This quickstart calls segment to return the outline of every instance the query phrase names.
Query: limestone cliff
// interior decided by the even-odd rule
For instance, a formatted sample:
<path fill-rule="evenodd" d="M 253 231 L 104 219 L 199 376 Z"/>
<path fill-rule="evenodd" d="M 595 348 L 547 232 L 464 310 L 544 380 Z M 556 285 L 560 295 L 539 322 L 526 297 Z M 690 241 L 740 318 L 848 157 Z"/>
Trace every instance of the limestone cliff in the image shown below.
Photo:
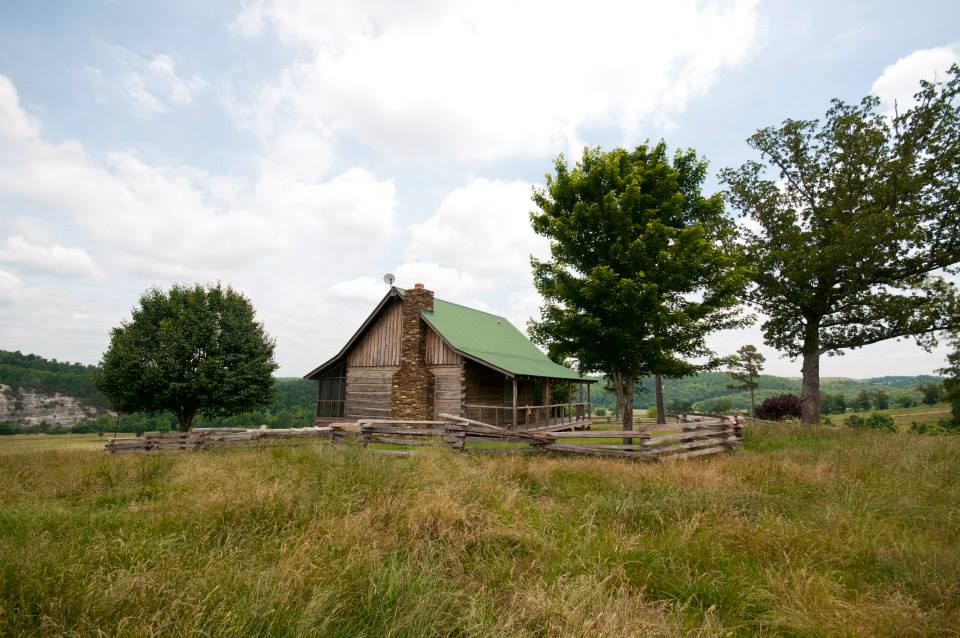
<path fill-rule="evenodd" d="M 16 391 L 6 385 L 0 384 L 0 422 L 8 422 L 26 428 L 46 424 L 50 427 L 69 427 L 85 419 L 95 418 L 98 414 L 98 409 L 85 404 L 77 398 L 60 394 L 46 395 L 23 389 Z"/>

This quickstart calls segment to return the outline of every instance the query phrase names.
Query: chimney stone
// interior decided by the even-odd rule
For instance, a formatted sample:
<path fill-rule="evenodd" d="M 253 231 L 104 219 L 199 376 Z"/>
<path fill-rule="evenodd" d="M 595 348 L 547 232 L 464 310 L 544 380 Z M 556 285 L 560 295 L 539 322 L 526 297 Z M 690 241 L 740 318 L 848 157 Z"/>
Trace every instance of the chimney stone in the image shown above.
<path fill-rule="evenodd" d="M 427 327 L 421 317 L 421 311 L 433 311 L 434 292 L 424 288 L 423 284 L 419 283 L 404 292 L 402 302 L 402 319 L 400 368 L 392 377 L 390 413 L 392 418 L 402 419 L 428 420 L 433 418 L 434 404 L 434 376 L 427 368 L 425 356 Z"/>

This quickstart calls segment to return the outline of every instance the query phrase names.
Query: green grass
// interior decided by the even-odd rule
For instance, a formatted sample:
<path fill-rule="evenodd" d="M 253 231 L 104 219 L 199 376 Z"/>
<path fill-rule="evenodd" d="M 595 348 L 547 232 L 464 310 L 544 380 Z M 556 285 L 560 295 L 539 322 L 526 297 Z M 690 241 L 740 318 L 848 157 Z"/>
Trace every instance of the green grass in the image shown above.
<path fill-rule="evenodd" d="M 922 405 L 909 408 L 892 408 L 885 410 L 871 410 L 855 412 L 850 412 L 840 415 L 829 415 L 835 425 L 842 425 L 844 419 L 851 414 L 855 414 L 865 418 L 875 411 L 883 412 L 892 416 L 899 430 L 906 431 L 913 422 L 936 422 L 940 419 L 951 417 L 951 406 L 946 403 L 939 403 L 932 406 Z"/>
<path fill-rule="evenodd" d="M 25 636 L 673 636 L 957 636 L 960 619 L 960 438 L 771 426 L 749 427 L 743 449 L 734 455 L 653 465 L 602 459 L 470 456 L 438 448 L 413 458 L 386 458 L 349 446 L 308 445 L 145 456 L 106 456 L 88 441 L 43 436 L 45 449 L 27 446 L 11 436 L 0 439 L 0 635 Z"/>

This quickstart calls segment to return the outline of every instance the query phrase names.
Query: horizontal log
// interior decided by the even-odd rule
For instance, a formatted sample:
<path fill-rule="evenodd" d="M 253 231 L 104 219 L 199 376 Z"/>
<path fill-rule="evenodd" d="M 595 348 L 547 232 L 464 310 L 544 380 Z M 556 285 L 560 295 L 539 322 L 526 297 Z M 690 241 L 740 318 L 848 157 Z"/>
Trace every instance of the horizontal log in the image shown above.
<path fill-rule="evenodd" d="M 551 451 L 584 455 L 607 456 L 625 458 L 635 458 L 644 459 L 653 458 L 654 455 L 644 451 L 633 451 L 625 450 L 605 449 L 594 446 L 582 446 L 559 444 L 549 444 L 540 449 Z"/>
<path fill-rule="evenodd" d="M 616 431 L 592 430 L 590 431 L 566 432 L 556 432 L 546 433 L 545 436 L 559 439 L 596 438 L 632 438 L 643 439 L 651 437 L 648 433 L 641 431 Z"/>
<path fill-rule="evenodd" d="M 437 415 L 444 419 L 466 423 L 497 431 L 508 431 L 504 428 L 487 423 L 448 413 L 441 413 Z"/>
<path fill-rule="evenodd" d="M 736 441 L 734 437 L 722 439 L 709 439 L 658 448 L 651 448 L 650 451 L 660 455 L 666 455 L 675 452 L 687 450 L 703 448 L 722 445 Z"/>
<path fill-rule="evenodd" d="M 661 443 L 682 440 L 695 440 L 695 439 L 729 435 L 731 431 L 724 429 L 711 429 L 709 430 L 695 431 L 653 436 L 649 438 L 648 445 L 656 445 Z"/>
<path fill-rule="evenodd" d="M 401 445 L 405 446 L 409 445 L 413 446 L 432 445 L 431 441 L 423 439 L 417 439 L 412 437 L 406 438 L 394 438 L 375 435 L 368 442 L 373 443 L 396 445 Z"/>

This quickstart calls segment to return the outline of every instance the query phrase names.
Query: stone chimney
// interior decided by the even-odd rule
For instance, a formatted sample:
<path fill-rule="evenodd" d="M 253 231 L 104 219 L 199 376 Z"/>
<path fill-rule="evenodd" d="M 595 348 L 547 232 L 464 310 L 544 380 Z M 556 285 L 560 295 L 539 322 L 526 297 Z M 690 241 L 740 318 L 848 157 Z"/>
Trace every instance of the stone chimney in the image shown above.
<path fill-rule="evenodd" d="M 426 289 L 422 283 L 416 283 L 413 289 L 409 289 L 404 292 L 402 302 L 402 322 L 400 368 L 392 378 L 391 404 L 390 411 L 391 418 L 402 419 L 428 420 L 433 418 L 434 401 L 434 377 L 427 367 L 425 357 L 426 335 L 426 326 L 420 315 L 422 310 L 433 311 L 434 292 Z"/>

